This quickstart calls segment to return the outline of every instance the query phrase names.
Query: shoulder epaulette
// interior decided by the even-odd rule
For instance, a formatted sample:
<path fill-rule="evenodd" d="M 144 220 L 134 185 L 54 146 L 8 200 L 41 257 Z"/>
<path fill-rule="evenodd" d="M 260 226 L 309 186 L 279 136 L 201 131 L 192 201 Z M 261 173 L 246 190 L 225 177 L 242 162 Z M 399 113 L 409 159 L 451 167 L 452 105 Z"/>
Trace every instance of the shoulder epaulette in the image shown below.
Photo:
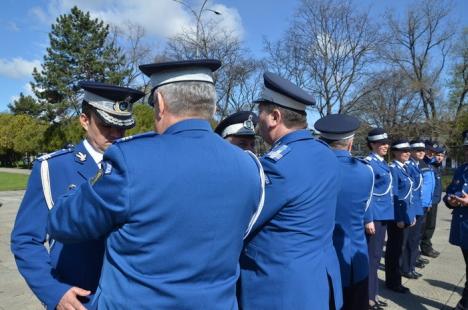
<path fill-rule="evenodd" d="M 158 135 L 156 132 L 150 131 L 148 132 L 142 133 L 129 136 L 118 139 L 113 142 L 114 144 L 128 141 L 142 138 L 146 137 L 150 137 Z"/>
<path fill-rule="evenodd" d="M 58 150 L 54 152 L 40 156 L 37 160 L 40 161 L 48 160 L 55 157 L 72 152 L 73 152 L 74 148 L 72 147 L 70 148 L 69 148 Z"/>
<path fill-rule="evenodd" d="M 271 159 L 276 162 L 277 161 L 284 157 L 291 149 L 287 144 L 282 144 L 284 145 L 278 145 L 278 146 L 274 148 L 266 154 L 265 153 L 265 157 Z"/>
<path fill-rule="evenodd" d="M 368 156 L 364 158 L 366 159 L 366 160 L 370 162 L 370 161 L 374 160 L 372 156 Z"/>
<path fill-rule="evenodd" d="M 367 158 L 357 157 L 353 157 L 354 159 L 367 165 L 369 165 L 369 160 L 368 162 Z"/>

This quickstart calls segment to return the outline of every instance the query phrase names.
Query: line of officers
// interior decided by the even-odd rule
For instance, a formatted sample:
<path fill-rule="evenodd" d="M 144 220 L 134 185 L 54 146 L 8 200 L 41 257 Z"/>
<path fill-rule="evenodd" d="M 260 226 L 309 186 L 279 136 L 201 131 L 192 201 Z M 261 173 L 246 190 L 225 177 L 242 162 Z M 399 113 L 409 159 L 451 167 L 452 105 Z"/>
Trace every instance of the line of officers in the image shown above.
<path fill-rule="evenodd" d="M 132 104 L 144 96 L 142 91 L 95 82 L 80 82 L 84 92 L 80 122 L 86 133 L 82 143 L 45 155 L 36 160 L 12 231 L 11 248 L 20 272 L 34 293 L 48 309 L 379 309 L 387 304 L 377 298 L 377 271 L 387 230 L 386 286 L 402 294 L 408 291 L 401 283 L 401 275 L 417 278 L 418 250 L 425 215 L 438 204 L 436 163 L 424 155 L 425 144 L 421 141 L 396 140 L 391 147 L 395 160 L 388 166 L 384 159 L 389 147 L 388 135 L 380 128 L 370 131 L 368 140 L 372 153 L 366 160 L 351 156 L 354 133 L 359 128 L 359 120 L 349 115 L 329 115 L 314 123 L 321 137 L 316 140 L 307 128 L 306 107 L 315 104 L 312 96 L 289 81 L 269 72 L 264 73 L 262 94 L 257 101 L 259 114 L 239 112 L 222 121 L 213 132 L 209 122 L 215 113 L 216 99 L 213 74 L 222 65 L 218 60 L 205 59 L 154 63 L 139 67 L 150 78 L 152 87 L 147 101 L 155 110 L 155 131 L 124 138 L 125 129 L 133 127 Z M 255 128 L 271 149 L 259 159 L 254 154 Z M 431 232 L 422 250 L 431 257 L 438 254 L 430 245 Z M 447 200 L 455 205 L 462 204 L 456 195 Z M 435 148 L 435 159 L 445 151 Z"/>

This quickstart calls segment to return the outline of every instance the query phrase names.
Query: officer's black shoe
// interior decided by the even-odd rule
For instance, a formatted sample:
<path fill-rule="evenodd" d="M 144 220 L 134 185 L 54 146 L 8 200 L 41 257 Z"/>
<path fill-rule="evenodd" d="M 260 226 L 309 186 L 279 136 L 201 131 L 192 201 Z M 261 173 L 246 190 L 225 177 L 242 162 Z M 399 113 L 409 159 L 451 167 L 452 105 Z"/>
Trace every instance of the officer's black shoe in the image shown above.
<path fill-rule="evenodd" d="M 422 251 L 421 254 L 425 256 L 427 256 L 433 258 L 437 258 L 439 256 L 440 252 L 434 250 L 434 249 L 430 249 L 426 251 Z"/>
<path fill-rule="evenodd" d="M 420 262 L 427 265 L 427 263 L 428 265 L 430 261 L 427 259 L 422 257 L 418 257 L 417 262 Z"/>
<path fill-rule="evenodd" d="M 425 267 L 425 264 L 423 262 L 417 261 L 416 260 L 415 267 L 416 267 L 421 269 Z"/>
<path fill-rule="evenodd" d="M 423 274 L 420 273 L 415 271 L 412 271 L 412 274 L 416 276 L 416 278 L 422 277 Z"/>
<path fill-rule="evenodd" d="M 387 288 L 395 292 L 405 294 L 405 293 L 409 293 L 411 291 L 408 288 L 402 285 L 399 285 L 395 286 L 387 286 Z"/>
<path fill-rule="evenodd" d="M 388 306 L 387 302 L 379 300 L 377 300 L 376 303 L 377 304 L 382 307 L 386 307 Z"/>
<path fill-rule="evenodd" d="M 401 275 L 406 278 L 411 279 L 416 279 L 419 277 L 412 272 L 402 272 Z"/>

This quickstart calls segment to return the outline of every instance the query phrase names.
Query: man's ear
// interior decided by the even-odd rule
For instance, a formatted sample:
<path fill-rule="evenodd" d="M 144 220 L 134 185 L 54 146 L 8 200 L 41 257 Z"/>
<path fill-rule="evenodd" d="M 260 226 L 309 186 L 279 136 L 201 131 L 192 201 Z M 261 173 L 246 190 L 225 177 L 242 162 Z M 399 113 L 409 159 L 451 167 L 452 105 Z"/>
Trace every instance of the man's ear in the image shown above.
<path fill-rule="evenodd" d="M 275 124 L 279 124 L 280 123 L 282 119 L 282 115 L 279 109 L 274 108 L 270 115 L 271 116 L 271 120 L 274 121 Z"/>
<path fill-rule="evenodd" d="M 161 94 L 160 92 L 156 92 L 157 100 L 155 107 L 157 104 L 157 117 L 160 119 L 164 114 L 166 110 L 165 106 L 166 106 L 164 98 Z"/>
<path fill-rule="evenodd" d="M 81 113 L 79 117 L 79 120 L 81 125 L 84 129 L 85 131 L 89 131 L 88 130 L 90 123 L 90 119 L 86 114 L 82 113 Z"/>

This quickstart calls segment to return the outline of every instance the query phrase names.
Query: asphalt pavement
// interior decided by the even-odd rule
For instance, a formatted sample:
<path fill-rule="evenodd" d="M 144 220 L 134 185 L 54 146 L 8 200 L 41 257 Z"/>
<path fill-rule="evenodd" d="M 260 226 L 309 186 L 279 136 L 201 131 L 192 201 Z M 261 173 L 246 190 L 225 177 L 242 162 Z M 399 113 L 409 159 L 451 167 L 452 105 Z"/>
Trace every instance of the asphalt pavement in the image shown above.
<path fill-rule="evenodd" d="M 420 310 L 425 309 L 450 309 L 456 305 L 461 295 L 466 276 L 462 254 L 460 248 L 448 244 L 448 238 L 451 218 L 450 211 L 442 203 L 439 208 L 437 227 L 433 240 L 434 248 L 442 253 L 435 259 L 429 258 L 430 262 L 424 269 L 418 269 L 424 276 L 417 280 L 405 280 L 404 284 L 411 290 L 411 294 L 398 294 L 384 288 L 384 270 L 379 271 L 381 294 L 383 300 L 387 301 L 389 305 L 387 309 L 391 310 L 402 309 Z M 3 204 L 0 208 L 0 310 L 33 309 L 43 309 L 42 305 L 34 296 L 17 270 L 13 257 L 10 251 L 10 235 L 14 222 L 24 191 L 8 191 L 0 193 L 0 200 Z"/>

